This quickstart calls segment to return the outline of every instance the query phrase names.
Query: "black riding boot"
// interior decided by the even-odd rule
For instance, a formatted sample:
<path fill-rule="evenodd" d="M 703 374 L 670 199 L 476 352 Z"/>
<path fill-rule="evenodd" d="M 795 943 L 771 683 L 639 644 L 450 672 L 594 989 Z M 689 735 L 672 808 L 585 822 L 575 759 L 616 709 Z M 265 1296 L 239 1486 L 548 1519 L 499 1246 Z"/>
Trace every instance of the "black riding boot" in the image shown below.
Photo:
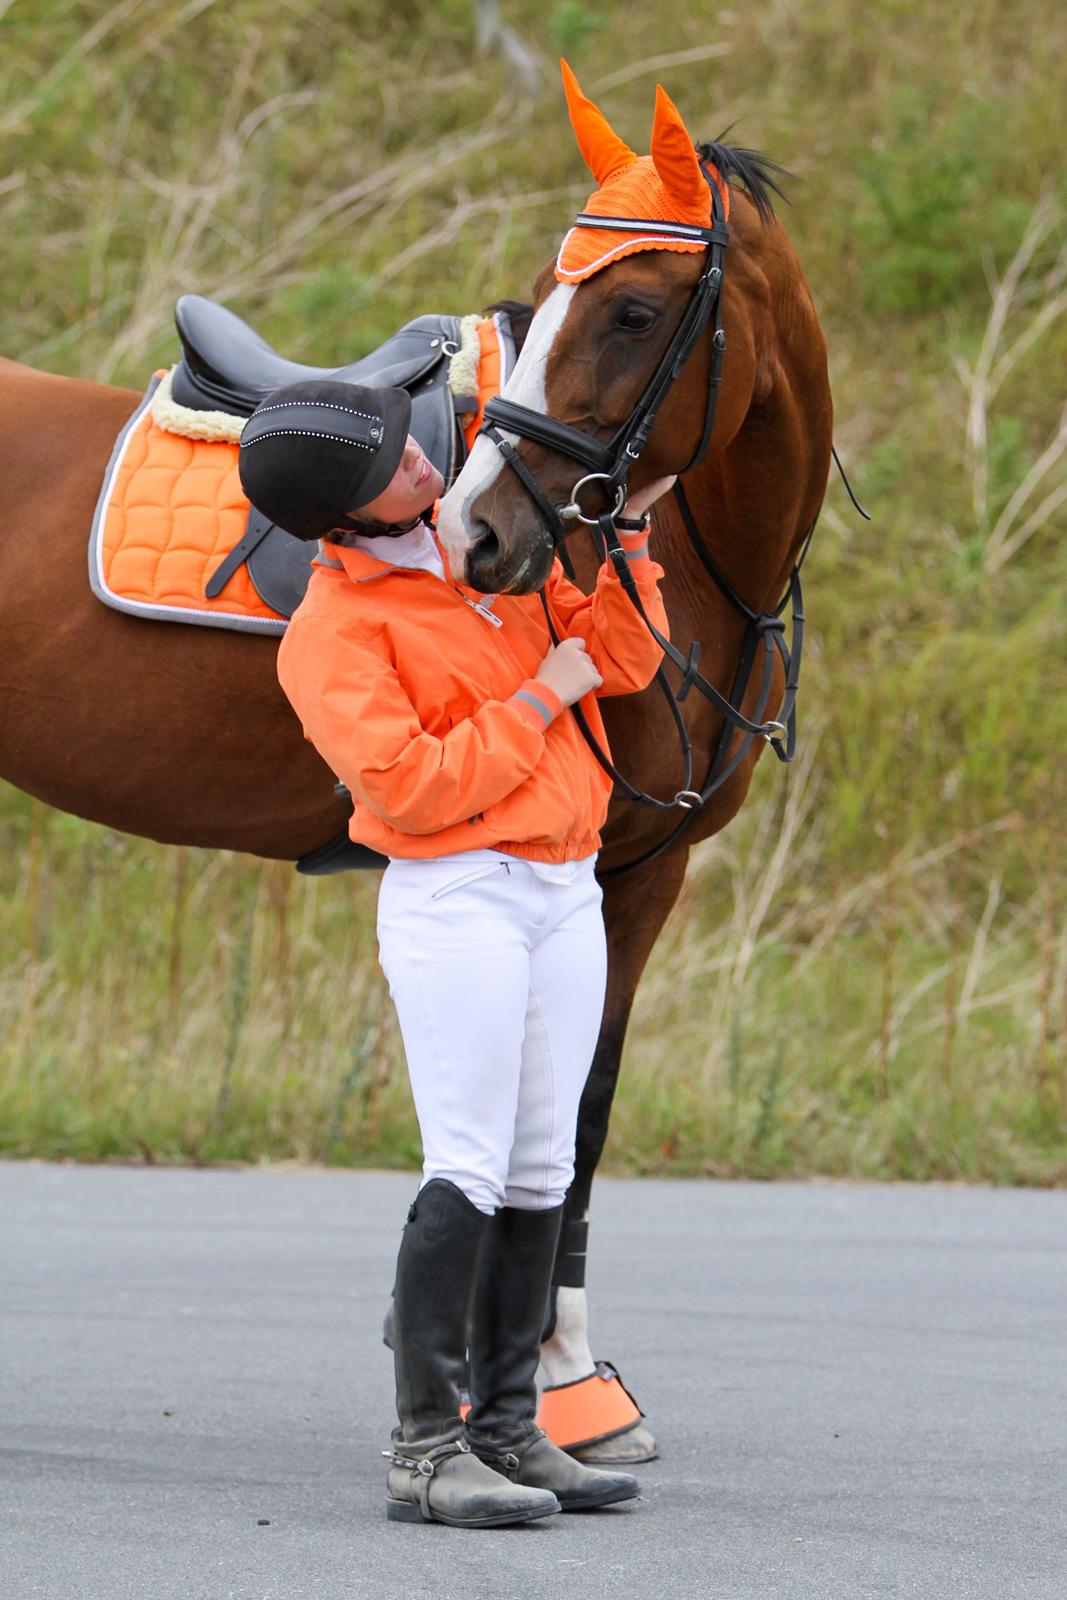
<path fill-rule="evenodd" d="M 537 1402 L 536 1378 L 550 1282 L 563 1208 L 530 1212 L 504 1207 L 494 1217 L 481 1256 L 470 1334 L 471 1410 L 467 1420 L 467 1437 L 474 1453 L 515 1484 L 553 1490 L 564 1511 L 593 1508 L 636 1497 L 641 1486 L 633 1475 L 587 1468 L 553 1445 L 535 1421 Z"/>
<path fill-rule="evenodd" d="M 505 1483 L 470 1451 L 459 1414 L 459 1384 L 463 1376 L 472 1296 L 479 1259 L 491 1222 L 453 1183 L 435 1178 L 423 1187 L 410 1209 L 398 1256 L 394 1316 L 394 1349 L 398 1427 L 394 1431 L 387 1490 L 387 1515 L 390 1520 L 443 1522 L 455 1526 L 480 1528 L 532 1520 L 559 1510 L 555 1496 L 544 1488 Z"/>

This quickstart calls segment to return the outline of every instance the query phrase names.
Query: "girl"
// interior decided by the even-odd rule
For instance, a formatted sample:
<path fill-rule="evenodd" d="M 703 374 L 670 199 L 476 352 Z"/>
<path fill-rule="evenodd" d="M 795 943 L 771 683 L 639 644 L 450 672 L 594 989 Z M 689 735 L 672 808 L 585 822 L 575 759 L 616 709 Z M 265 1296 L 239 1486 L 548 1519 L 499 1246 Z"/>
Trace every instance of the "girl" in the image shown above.
<path fill-rule="evenodd" d="M 606 563 L 591 597 L 566 581 L 557 560 L 545 588 L 561 644 L 552 648 L 538 595 L 477 595 L 452 580 L 429 521 L 443 481 L 408 431 L 411 403 L 405 391 L 311 381 L 279 390 L 258 408 L 241 436 L 240 469 L 245 492 L 265 515 L 300 538 L 321 540 L 309 587 L 281 642 L 278 676 L 309 738 L 352 795 L 351 837 L 390 857 L 380 889 L 377 928 L 381 962 L 397 1009 L 424 1150 L 423 1184 L 409 1211 L 397 1262 L 394 1320 L 397 1413 L 387 1484 L 388 1517 L 486 1528 L 634 1498 L 640 1487 L 632 1475 L 589 1469 L 557 1449 L 534 1423 L 540 1339 L 566 1191 L 573 1173 L 577 1111 L 601 1023 L 606 981 L 605 938 L 595 860 L 611 787 L 566 710 L 578 700 L 604 743 L 595 695 L 640 691 L 652 678 L 662 655 Z M 658 628 L 668 631 L 657 583 L 663 570 L 647 557 L 647 506 L 670 485 L 662 481 L 635 495 L 627 510 L 639 525 L 622 536 L 645 609 Z M 459 1391 L 469 1362 L 471 1410 L 461 1421 Z"/>

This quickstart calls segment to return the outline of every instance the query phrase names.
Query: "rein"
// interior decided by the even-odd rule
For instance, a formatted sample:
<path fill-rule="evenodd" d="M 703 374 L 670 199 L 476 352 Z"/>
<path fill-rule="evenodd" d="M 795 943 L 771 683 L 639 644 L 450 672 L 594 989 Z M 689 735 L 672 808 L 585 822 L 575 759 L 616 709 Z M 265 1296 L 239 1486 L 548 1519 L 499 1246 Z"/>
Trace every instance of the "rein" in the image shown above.
<path fill-rule="evenodd" d="M 802 654 L 804 619 L 800 570 L 815 528 L 810 529 L 782 600 L 774 612 L 755 612 L 736 594 L 702 541 L 680 479 L 703 460 L 712 432 L 726 346 L 721 317 L 724 254 L 729 238 L 719 186 L 702 167 L 712 198 L 712 225 L 707 228 L 661 221 L 579 215 L 574 225 L 700 240 L 706 247 L 704 266 L 673 337 L 631 413 L 607 444 L 565 423 L 498 396 L 487 403 L 482 430 L 497 447 L 539 509 L 569 578 L 575 573 L 563 542 L 577 523 L 588 526 L 604 560 L 610 559 L 624 591 L 667 658 L 683 673 L 678 692 L 672 690 L 661 664 L 655 678 L 667 701 L 679 735 L 684 765 L 683 785 L 670 800 L 659 800 L 631 784 L 601 749 L 578 702 L 570 707 L 584 739 L 625 799 L 660 812 L 680 808 L 686 813 L 665 840 L 634 861 L 599 875 L 607 882 L 650 862 L 671 847 L 709 799 L 733 775 L 757 738 L 766 739 L 782 762 L 793 760 L 796 744 L 796 698 Z M 712 356 L 704 424 L 696 450 L 673 490 L 689 540 L 717 589 L 748 623 L 729 696 L 724 696 L 698 669 L 701 642 L 697 639 L 685 656 L 653 625 L 644 609 L 615 525 L 626 503 L 628 473 L 641 454 L 661 404 L 713 317 Z M 572 487 L 569 503 L 554 507 L 501 429 L 563 454 L 589 470 Z M 702 787 L 693 789 L 693 751 L 680 707 L 694 685 L 723 717 L 723 726 Z M 578 496 L 592 483 L 601 483 L 612 507 L 595 518 L 584 514 Z M 776 659 L 782 662 L 786 688 L 778 720 L 763 721 L 773 682 Z M 758 661 L 762 667 L 753 721 L 740 711 Z M 560 644 L 542 589 L 541 599 L 553 645 Z M 783 612 L 792 605 L 792 639 L 787 645 Z M 743 735 L 732 757 L 729 748 L 736 733 Z"/>
<path fill-rule="evenodd" d="M 684 786 L 671 801 L 660 801 L 631 785 L 599 745 L 578 702 L 570 707 L 584 739 L 602 768 L 611 775 L 623 798 L 656 810 L 684 809 L 685 814 L 665 839 L 633 861 L 598 875 L 606 883 L 651 862 L 671 847 L 707 802 L 733 775 L 758 737 L 765 738 L 783 764 L 794 760 L 797 734 L 796 701 L 802 657 L 805 619 L 800 571 L 815 529 L 812 524 L 782 600 L 773 612 L 753 612 L 736 594 L 704 546 L 680 481 L 673 489 L 689 539 L 723 596 L 748 622 L 730 692 L 727 698 L 696 669 L 702 644 L 694 640 L 687 659 L 656 628 L 646 614 L 609 512 L 600 519 L 601 541 L 623 587 L 653 637 L 684 676 L 677 692 L 671 690 L 661 666 L 655 678 L 664 689 L 680 735 L 685 767 Z M 694 685 L 723 716 L 723 724 L 701 790 L 692 791 L 692 747 L 679 708 Z M 772 686 L 776 658 L 782 662 L 786 686 L 778 720 L 762 722 Z M 739 711 L 759 661 L 762 668 L 753 721 Z M 553 644 L 560 643 L 542 590 L 541 599 Z M 792 610 L 792 634 L 787 643 L 783 612 Z M 744 735 L 731 757 L 729 748 L 736 732 Z"/>

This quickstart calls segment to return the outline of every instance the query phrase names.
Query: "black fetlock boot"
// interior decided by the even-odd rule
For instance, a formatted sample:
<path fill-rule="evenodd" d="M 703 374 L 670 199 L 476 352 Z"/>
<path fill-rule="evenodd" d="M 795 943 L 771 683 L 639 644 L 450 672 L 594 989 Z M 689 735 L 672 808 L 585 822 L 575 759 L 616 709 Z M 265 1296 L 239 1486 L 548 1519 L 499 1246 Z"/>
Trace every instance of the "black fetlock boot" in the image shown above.
<path fill-rule="evenodd" d="M 556 1497 L 545 1488 L 506 1483 L 470 1451 L 459 1414 L 459 1383 L 463 1379 L 472 1298 L 480 1254 L 492 1222 L 453 1183 L 435 1178 L 422 1188 L 409 1212 L 397 1262 L 393 1336 L 399 1427 L 394 1430 L 387 1484 L 387 1515 L 390 1520 L 440 1522 L 459 1527 L 484 1528 L 529 1521 L 560 1510 Z"/>
<path fill-rule="evenodd" d="M 467 1437 L 474 1454 L 513 1483 L 553 1491 L 564 1511 L 591 1509 L 636 1497 L 641 1485 L 633 1475 L 587 1468 L 556 1447 L 535 1423 L 537 1402 L 536 1375 L 552 1270 L 563 1210 L 527 1211 L 504 1207 L 493 1218 L 482 1252 L 471 1322 L 470 1345 L 471 1410 L 467 1420 Z"/>

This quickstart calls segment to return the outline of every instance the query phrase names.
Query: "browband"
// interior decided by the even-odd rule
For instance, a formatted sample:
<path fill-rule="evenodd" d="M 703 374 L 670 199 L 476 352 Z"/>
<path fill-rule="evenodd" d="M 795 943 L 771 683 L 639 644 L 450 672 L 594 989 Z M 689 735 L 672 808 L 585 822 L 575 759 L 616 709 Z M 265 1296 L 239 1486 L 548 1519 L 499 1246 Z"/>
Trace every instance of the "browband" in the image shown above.
<path fill-rule="evenodd" d="M 579 213 L 572 226 L 594 229 L 605 229 L 677 237 L 683 240 L 707 244 L 714 243 L 729 244 L 729 234 L 725 227 L 714 225 L 707 227 L 671 221 L 640 218 L 605 217 L 590 213 Z"/>

